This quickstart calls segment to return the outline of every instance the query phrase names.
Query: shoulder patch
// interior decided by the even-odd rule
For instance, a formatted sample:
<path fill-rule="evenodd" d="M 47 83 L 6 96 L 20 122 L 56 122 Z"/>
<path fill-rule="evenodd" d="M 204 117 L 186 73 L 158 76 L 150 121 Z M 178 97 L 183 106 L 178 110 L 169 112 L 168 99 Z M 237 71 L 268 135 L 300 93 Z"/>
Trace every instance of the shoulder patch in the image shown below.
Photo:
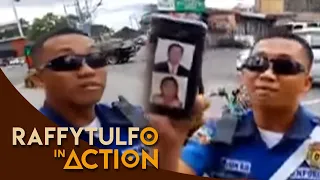
<path fill-rule="evenodd" d="M 315 116 L 314 119 L 314 120 L 320 127 L 320 117 L 319 116 Z"/>
<path fill-rule="evenodd" d="M 309 146 L 309 148 L 307 156 L 307 163 L 312 167 L 318 169 L 320 169 L 320 142 L 316 143 L 314 143 Z"/>
<path fill-rule="evenodd" d="M 312 122 L 313 122 L 319 126 L 320 126 L 320 117 L 314 114 L 311 116 Z"/>
<path fill-rule="evenodd" d="M 302 107 L 305 114 L 306 115 L 310 118 L 311 118 L 311 120 L 315 123 L 320 125 L 320 116 L 315 114 L 315 113 L 305 107 Z"/>
<path fill-rule="evenodd" d="M 213 140 L 216 134 L 216 123 L 213 121 L 208 121 L 196 131 L 195 132 L 191 137 L 190 139 L 191 141 L 195 141 L 201 144 L 210 144 Z"/>

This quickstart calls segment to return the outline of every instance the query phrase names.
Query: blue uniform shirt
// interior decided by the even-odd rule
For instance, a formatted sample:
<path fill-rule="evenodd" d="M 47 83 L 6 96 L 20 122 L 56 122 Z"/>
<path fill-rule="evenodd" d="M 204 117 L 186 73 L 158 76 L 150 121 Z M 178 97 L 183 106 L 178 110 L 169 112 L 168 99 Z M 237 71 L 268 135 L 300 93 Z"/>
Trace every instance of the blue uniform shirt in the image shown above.
<path fill-rule="evenodd" d="M 244 178 L 264 180 L 268 180 L 303 142 L 307 139 L 312 131 L 319 123 L 319 119 L 315 116 L 308 112 L 302 107 L 300 107 L 296 114 L 295 121 L 293 125 L 289 131 L 285 133 L 281 141 L 275 146 L 271 148 L 268 148 L 264 141 L 261 139 L 259 131 L 254 121 L 252 112 L 250 110 L 238 123 L 233 138 L 232 145 L 221 143 L 207 143 L 211 136 L 214 140 L 215 127 L 216 129 L 215 122 L 208 122 L 191 137 L 188 143 L 182 151 L 182 160 L 195 171 L 198 176 L 206 175 L 215 178 Z M 290 179 L 309 180 L 320 180 L 320 169 L 312 168 L 305 162 L 291 175 Z M 200 132 L 203 136 L 198 136 Z"/>
<path fill-rule="evenodd" d="M 106 141 L 110 138 L 109 132 L 110 134 L 109 127 L 120 127 L 120 140 L 127 142 L 128 138 L 128 127 L 132 127 L 132 123 L 127 119 L 125 117 L 118 109 L 102 104 L 97 104 L 95 107 L 95 112 L 97 117 L 100 122 L 103 129 L 104 135 L 104 140 Z M 119 156 L 125 150 L 129 149 L 133 149 L 139 152 L 144 148 L 143 144 L 141 143 L 139 139 L 133 139 L 133 143 L 132 146 L 117 146 L 115 143 L 115 138 L 111 145 L 108 146 L 102 145 L 98 139 L 94 137 L 93 143 L 95 147 L 102 149 L 119 149 Z M 49 119 L 56 123 L 60 127 L 74 127 L 66 121 L 62 116 L 57 113 L 51 108 L 47 106 L 44 106 L 38 110 Z M 80 136 L 80 139 L 85 140 L 83 141 L 89 142 L 89 134 L 86 132 L 84 130 Z M 136 109 L 139 110 L 139 108 Z M 114 132 L 115 134 L 115 129 Z"/>

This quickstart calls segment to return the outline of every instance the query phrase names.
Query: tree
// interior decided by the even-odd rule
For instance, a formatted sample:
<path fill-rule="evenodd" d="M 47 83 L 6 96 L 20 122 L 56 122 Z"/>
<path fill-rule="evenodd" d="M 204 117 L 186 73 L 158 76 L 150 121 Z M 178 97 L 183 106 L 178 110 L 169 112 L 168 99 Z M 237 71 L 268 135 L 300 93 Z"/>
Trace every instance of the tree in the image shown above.
<path fill-rule="evenodd" d="M 69 26 L 67 17 L 55 15 L 52 13 L 47 13 L 46 15 L 41 18 L 35 18 L 34 21 L 30 27 L 28 32 L 27 35 L 29 40 L 34 40 L 36 39 L 43 34 L 51 31 L 57 28 L 66 27 L 64 26 Z"/>
<path fill-rule="evenodd" d="M 32 25 L 31 25 L 27 34 L 29 40 L 34 40 L 36 39 L 44 33 L 50 32 L 56 28 L 66 27 L 67 26 L 75 28 L 77 28 L 80 21 L 80 18 L 75 15 L 62 16 L 54 15 L 53 13 L 49 13 L 42 17 L 43 18 L 38 18 L 34 19 L 34 21 Z M 102 35 L 106 34 L 110 34 L 114 32 L 112 29 L 104 25 L 94 24 L 93 24 L 91 28 L 91 35 L 94 37 L 99 37 Z"/>

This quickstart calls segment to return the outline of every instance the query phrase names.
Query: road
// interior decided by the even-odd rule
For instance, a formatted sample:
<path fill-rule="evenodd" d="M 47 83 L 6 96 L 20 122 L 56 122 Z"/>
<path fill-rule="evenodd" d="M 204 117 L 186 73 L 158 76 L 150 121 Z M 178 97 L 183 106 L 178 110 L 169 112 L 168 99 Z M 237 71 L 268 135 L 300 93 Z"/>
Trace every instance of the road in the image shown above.
<path fill-rule="evenodd" d="M 25 75 L 26 75 L 27 71 L 27 66 L 25 65 L 21 66 L 17 66 L 7 67 L 4 68 L 2 66 L 1 69 L 7 77 L 12 84 L 15 85 L 22 83 Z"/>
<path fill-rule="evenodd" d="M 132 63 L 120 65 L 110 66 L 108 68 L 108 85 L 102 101 L 110 101 L 116 99 L 117 95 L 122 94 L 134 103 L 140 104 L 142 101 L 143 92 L 140 90 L 143 89 L 146 66 L 143 54 L 143 52 L 139 52 Z M 225 87 L 228 91 L 238 86 L 237 73 L 235 69 L 235 62 L 236 56 L 239 50 L 233 49 L 220 49 L 218 50 L 209 50 L 204 54 L 203 69 L 203 79 L 206 91 L 215 90 L 219 87 Z M 320 88 L 313 88 L 303 100 L 307 107 L 312 111 L 319 115 L 320 115 Z M 22 83 L 26 71 L 26 67 L 17 67 L 9 69 L 7 68 L 2 69 L 10 81 L 15 85 Z M 40 92 L 33 90 L 22 90 L 19 91 L 31 102 L 37 101 L 37 106 L 44 100 L 38 97 L 35 93 L 39 94 Z M 218 98 L 212 99 L 213 104 L 209 114 L 215 116 L 220 113 L 220 108 L 224 101 Z M 38 100 L 34 100 L 37 96 Z"/>

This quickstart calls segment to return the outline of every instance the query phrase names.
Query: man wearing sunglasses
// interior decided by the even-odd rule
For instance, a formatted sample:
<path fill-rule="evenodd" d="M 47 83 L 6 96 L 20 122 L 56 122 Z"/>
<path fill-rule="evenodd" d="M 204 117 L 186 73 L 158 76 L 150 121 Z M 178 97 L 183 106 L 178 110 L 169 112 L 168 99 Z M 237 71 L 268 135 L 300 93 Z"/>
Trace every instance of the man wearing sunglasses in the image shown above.
<path fill-rule="evenodd" d="M 311 86 L 310 70 L 314 56 L 306 41 L 295 35 L 282 31 L 276 30 L 258 40 L 252 50 L 251 55 L 243 65 L 242 74 L 242 82 L 246 86 L 252 107 L 252 110 L 239 119 L 233 118 L 223 118 L 216 122 L 208 122 L 198 130 L 181 151 L 183 137 L 186 128 L 174 126 L 163 117 L 154 117 L 150 120 L 156 129 L 168 129 L 160 134 L 160 140 L 158 146 L 160 153 L 160 168 L 182 173 L 201 176 L 205 174 L 215 178 L 240 178 L 266 180 L 305 179 L 320 179 L 320 159 L 316 159 L 316 152 L 320 152 L 319 147 L 317 150 L 310 148 L 320 144 L 320 119 L 300 105 L 300 98 L 307 93 Z M 204 135 L 209 142 L 202 141 L 198 134 Z"/>
<path fill-rule="evenodd" d="M 121 139 L 125 141 L 128 137 L 128 129 L 132 124 L 120 110 L 115 106 L 110 106 L 98 103 L 102 97 L 106 84 L 107 73 L 106 69 L 107 61 L 101 57 L 99 52 L 95 45 L 94 41 L 83 32 L 69 28 L 62 28 L 48 34 L 36 41 L 32 49 L 32 56 L 37 72 L 37 81 L 44 89 L 46 96 L 44 105 L 38 110 L 59 126 L 66 127 L 73 127 L 77 128 L 81 127 L 100 128 L 104 128 L 104 139 L 109 140 L 109 127 L 120 127 Z M 107 147 L 103 145 L 96 139 L 94 139 L 94 145 L 99 148 L 106 148 L 123 150 L 130 147 L 125 146 L 117 147 L 114 143 Z M 89 135 L 85 132 L 79 137 L 86 141 L 89 141 Z M 133 145 L 136 149 L 141 145 L 139 140 L 134 140 Z M 93 135 L 97 137 L 99 133 L 97 132 Z"/>

